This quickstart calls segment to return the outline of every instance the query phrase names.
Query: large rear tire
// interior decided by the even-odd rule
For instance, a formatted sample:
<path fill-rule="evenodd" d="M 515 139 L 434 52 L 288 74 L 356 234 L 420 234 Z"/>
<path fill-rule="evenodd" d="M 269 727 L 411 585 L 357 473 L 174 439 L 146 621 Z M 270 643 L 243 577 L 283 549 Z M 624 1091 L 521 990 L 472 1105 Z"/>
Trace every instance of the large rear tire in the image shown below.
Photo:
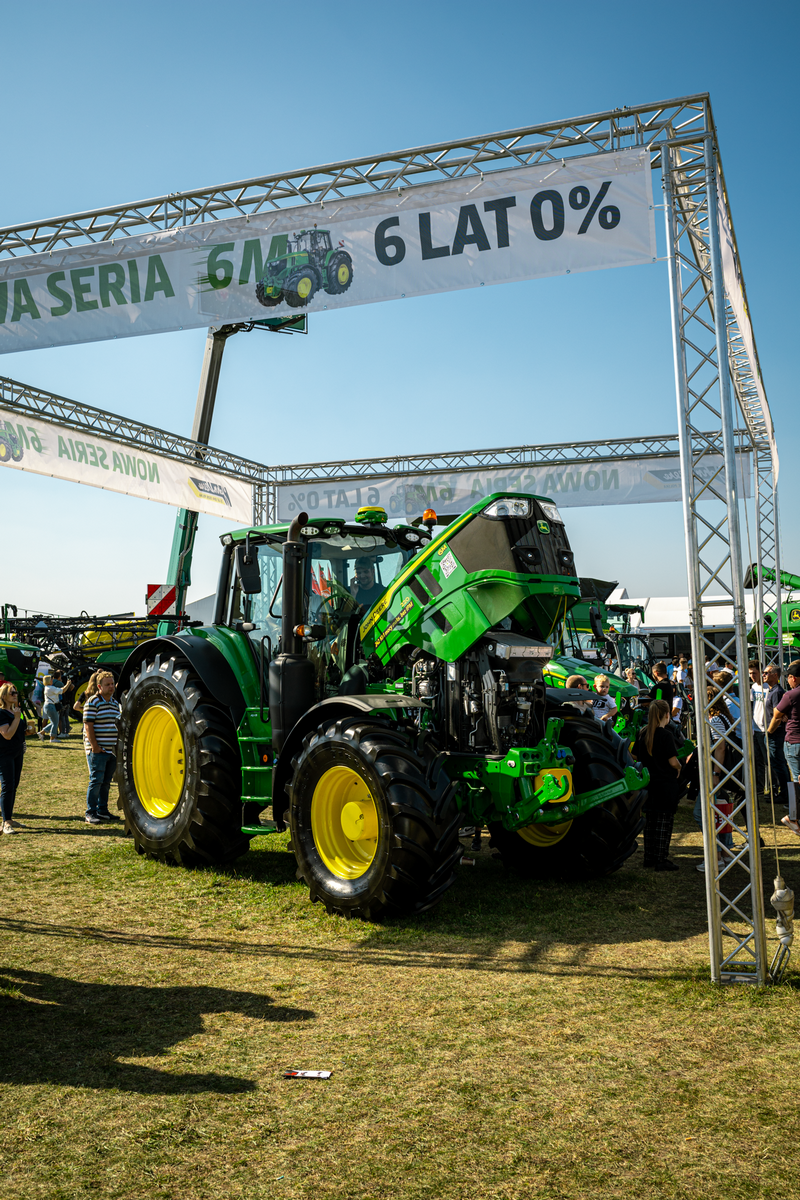
<path fill-rule="evenodd" d="M 351 256 L 345 251 L 340 251 L 333 255 L 326 269 L 326 285 L 325 290 L 332 295 L 342 294 L 349 288 L 352 282 L 353 267 Z"/>
<path fill-rule="evenodd" d="M 126 824 L 140 854 L 189 866 L 217 864 L 231 861 L 248 849 L 249 841 L 241 832 L 241 764 L 235 730 L 229 715 L 207 690 L 186 659 L 177 654 L 164 661 L 159 654 L 142 664 L 123 699 L 120 725 L 118 777 L 121 804 Z"/>
<path fill-rule="evenodd" d="M 641 811 L 647 792 L 643 789 L 632 793 L 627 792 L 608 800 L 577 819 L 553 826 L 531 825 L 520 831 L 510 832 L 497 822 L 490 825 L 491 844 L 499 849 L 505 863 L 525 876 L 538 878 L 589 879 L 609 874 L 619 868 L 636 850 L 636 839 L 644 823 Z M 570 717 L 566 708 L 557 715 L 566 718 L 560 741 L 571 749 L 575 757 L 573 784 L 575 793 L 580 794 L 618 781 L 633 762 L 626 745 L 605 723 L 578 715 Z"/>
<path fill-rule="evenodd" d="M 324 903 L 328 912 L 371 920 L 387 915 L 418 915 L 434 906 L 454 881 L 454 871 L 462 853 L 458 837 L 459 820 L 454 787 L 445 774 L 436 750 L 418 746 L 418 733 L 383 720 L 354 717 L 321 726 L 304 740 L 301 751 L 293 761 L 293 774 L 289 789 L 289 820 L 292 844 L 298 864 L 297 877 L 308 884 L 312 901 Z"/>
<path fill-rule="evenodd" d="M 305 307 L 313 298 L 320 286 L 320 280 L 315 267 L 308 265 L 297 272 L 287 281 L 284 293 L 284 298 L 288 306 L 294 308 Z"/>

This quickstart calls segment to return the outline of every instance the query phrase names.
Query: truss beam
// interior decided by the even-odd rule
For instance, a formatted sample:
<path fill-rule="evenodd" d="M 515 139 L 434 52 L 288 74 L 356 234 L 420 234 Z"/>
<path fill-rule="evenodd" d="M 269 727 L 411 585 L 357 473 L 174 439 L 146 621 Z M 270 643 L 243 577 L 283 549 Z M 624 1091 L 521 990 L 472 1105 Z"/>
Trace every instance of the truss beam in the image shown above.
<path fill-rule="evenodd" d="M 589 153 L 600 153 L 635 146 L 653 147 L 654 163 L 658 161 L 659 147 L 666 140 L 690 136 L 694 127 L 703 127 L 707 95 L 697 95 L 427 145 L 184 191 L 0 228 L 0 260 L 172 229 L 189 227 L 301 205 L 323 204 L 351 196 L 380 193 L 448 179 L 473 176 L 517 166 L 528 166 Z"/>

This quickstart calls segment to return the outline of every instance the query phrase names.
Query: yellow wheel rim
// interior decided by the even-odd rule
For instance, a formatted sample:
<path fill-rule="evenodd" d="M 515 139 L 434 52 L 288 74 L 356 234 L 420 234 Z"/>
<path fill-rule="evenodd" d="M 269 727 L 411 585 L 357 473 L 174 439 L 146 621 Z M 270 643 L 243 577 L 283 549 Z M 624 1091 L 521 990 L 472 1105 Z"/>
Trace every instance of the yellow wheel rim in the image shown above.
<path fill-rule="evenodd" d="M 554 825 L 534 824 L 518 830 L 518 835 L 531 845 L 542 848 L 551 848 L 564 838 L 571 827 L 572 820 Z"/>
<path fill-rule="evenodd" d="M 305 276 L 298 281 L 297 292 L 300 297 L 305 299 L 312 290 L 313 282 L 311 278 L 307 276 Z"/>
<path fill-rule="evenodd" d="M 164 705 L 156 704 L 146 710 L 137 725 L 133 740 L 132 761 L 135 788 L 145 810 L 153 817 L 166 818 L 175 810 L 181 798 L 185 775 L 185 747 L 180 727 L 174 713 Z"/>
<path fill-rule="evenodd" d="M 351 767 L 335 766 L 326 771 L 316 784 L 311 805 L 311 827 L 315 845 L 326 867 L 337 877 L 343 879 L 355 879 L 365 874 L 375 857 L 378 837 L 378 810 L 366 782 Z"/>
<path fill-rule="evenodd" d="M 0 443 L 0 461 L 5 461 L 11 456 L 10 451 L 4 443 Z"/>
<path fill-rule="evenodd" d="M 341 263 L 337 272 L 337 279 L 339 284 L 343 285 L 348 282 L 350 275 L 349 266 L 345 263 Z"/>

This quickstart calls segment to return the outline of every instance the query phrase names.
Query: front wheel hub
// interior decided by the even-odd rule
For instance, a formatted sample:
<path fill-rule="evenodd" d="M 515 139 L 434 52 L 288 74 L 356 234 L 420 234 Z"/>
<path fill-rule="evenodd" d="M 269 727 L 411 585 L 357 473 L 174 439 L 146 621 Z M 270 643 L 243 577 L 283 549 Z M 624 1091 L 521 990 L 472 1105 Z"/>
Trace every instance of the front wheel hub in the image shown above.
<path fill-rule="evenodd" d="M 377 807 L 366 782 L 356 771 L 343 765 L 330 768 L 320 777 L 314 789 L 311 805 L 311 826 L 314 843 L 323 862 L 331 873 L 341 879 L 356 879 L 366 873 L 376 855 L 379 826 Z"/>

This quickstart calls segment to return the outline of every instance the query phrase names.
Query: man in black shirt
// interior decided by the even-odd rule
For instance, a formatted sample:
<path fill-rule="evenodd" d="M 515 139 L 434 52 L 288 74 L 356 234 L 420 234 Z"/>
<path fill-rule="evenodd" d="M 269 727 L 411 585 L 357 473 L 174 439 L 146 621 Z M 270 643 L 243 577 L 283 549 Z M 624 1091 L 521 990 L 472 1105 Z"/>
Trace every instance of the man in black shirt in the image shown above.
<path fill-rule="evenodd" d="M 672 718 L 676 717 L 674 701 L 674 689 L 668 677 L 665 662 L 654 663 L 653 674 L 656 681 L 649 694 L 651 700 L 662 699 L 668 704 Z"/>

